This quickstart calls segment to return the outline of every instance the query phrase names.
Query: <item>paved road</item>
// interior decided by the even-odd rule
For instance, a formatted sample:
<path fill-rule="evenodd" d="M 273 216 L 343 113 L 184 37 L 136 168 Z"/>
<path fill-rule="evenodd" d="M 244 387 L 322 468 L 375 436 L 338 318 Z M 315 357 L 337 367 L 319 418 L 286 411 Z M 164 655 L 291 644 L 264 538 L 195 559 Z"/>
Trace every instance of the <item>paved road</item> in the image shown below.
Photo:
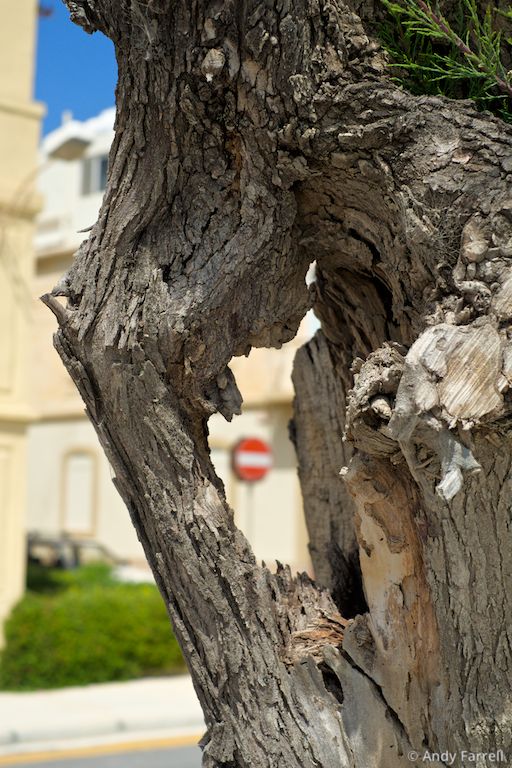
<path fill-rule="evenodd" d="M 62 758 L 49 762 L 44 762 L 16 763 L 16 768 L 201 768 L 201 749 L 195 747 L 178 747 L 170 749 L 166 748 L 146 751 L 120 752 L 116 754 L 100 755 L 82 758 Z"/>

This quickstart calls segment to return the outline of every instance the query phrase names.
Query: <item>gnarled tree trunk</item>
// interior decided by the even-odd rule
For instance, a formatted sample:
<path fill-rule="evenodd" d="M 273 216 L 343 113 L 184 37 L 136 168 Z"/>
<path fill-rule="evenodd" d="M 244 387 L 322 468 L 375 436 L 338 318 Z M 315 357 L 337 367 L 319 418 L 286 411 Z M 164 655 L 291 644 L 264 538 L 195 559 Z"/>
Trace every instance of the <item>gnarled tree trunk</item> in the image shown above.
<path fill-rule="evenodd" d="M 336 0 L 66 0 L 74 19 L 88 31 L 101 30 L 114 40 L 119 66 L 116 136 L 111 153 L 108 185 L 99 219 L 63 281 L 45 299 L 59 319 L 56 347 L 82 394 L 163 595 L 205 713 L 204 766 L 288 768 L 405 767 L 415 755 L 450 750 L 462 766 L 465 751 L 506 752 L 511 743 L 511 447 L 509 429 L 512 344 L 508 335 L 512 313 L 512 198 L 508 186 L 512 164 L 512 130 L 495 118 L 477 113 L 469 103 L 408 95 L 389 82 L 384 55 L 363 29 L 374 10 L 370 1 L 354 10 Z M 240 397 L 228 361 L 255 346 L 278 346 L 291 338 L 312 300 L 324 327 L 298 355 L 294 375 L 297 397 L 293 429 L 318 582 L 260 568 L 234 521 L 209 457 L 207 420 L 217 410 L 229 419 L 240 410 Z M 317 280 L 309 293 L 303 279 L 311 262 L 317 262 Z"/>

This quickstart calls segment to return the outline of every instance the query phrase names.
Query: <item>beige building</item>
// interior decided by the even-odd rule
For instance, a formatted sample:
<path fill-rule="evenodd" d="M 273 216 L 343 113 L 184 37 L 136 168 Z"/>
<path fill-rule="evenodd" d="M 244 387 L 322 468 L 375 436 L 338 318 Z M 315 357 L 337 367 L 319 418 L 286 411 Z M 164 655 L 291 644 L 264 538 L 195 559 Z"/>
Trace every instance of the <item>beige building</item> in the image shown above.
<path fill-rule="evenodd" d="M 238 523 L 250 540 L 258 557 L 270 564 L 277 559 L 297 569 L 309 568 L 309 561 L 294 449 L 288 439 L 287 425 L 291 415 L 292 390 L 290 376 L 295 347 L 313 331 L 314 321 L 307 317 L 297 340 L 280 350 L 255 350 L 248 359 L 233 360 L 232 367 L 244 398 L 244 413 L 229 424 L 218 414 L 210 420 L 210 441 L 214 463 L 226 486 L 228 498 L 236 513 Z M 83 413 L 83 405 L 52 346 L 53 314 L 39 304 L 34 310 L 34 352 L 32 360 L 33 407 L 37 415 L 29 430 L 28 530 L 52 533 L 66 532 L 73 537 L 98 541 L 120 557 L 142 563 L 143 553 L 126 511 L 111 482 L 111 470 L 101 450 L 92 427 Z M 90 226 L 96 219 L 106 181 L 108 151 L 113 137 L 114 110 L 107 110 L 94 118 L 81 123 L 70 119 L 45 139 L 41 150 L 39 183 L 45 202 L 36 233 L 36 256 L 33 295 L 38 296 L 52 288 L 66 269 L 84 235 L 77 232 Z M 231 450 L 239 439 L 246 436 L 264 438 L 273 450 L 273 467 L 265 479 L 250 485 L 237 479 L 231 468 Z"/>
<path fill-rule="evenodd" d="M 33 221 L 41 200 L 33 189 L 38 161 L 37 150 L 43 108 L 32 100 L 33 70 L 37 12 L 37 0 L 18 0 L 2 5 L 0 29 L 0 346 L 0 624 L 24 589 L 26 489 L 27 485 L 27 426 L 32 417 L 30 406 L 28 369 L 30 353 L 30 330 L 32 314 Z"/>

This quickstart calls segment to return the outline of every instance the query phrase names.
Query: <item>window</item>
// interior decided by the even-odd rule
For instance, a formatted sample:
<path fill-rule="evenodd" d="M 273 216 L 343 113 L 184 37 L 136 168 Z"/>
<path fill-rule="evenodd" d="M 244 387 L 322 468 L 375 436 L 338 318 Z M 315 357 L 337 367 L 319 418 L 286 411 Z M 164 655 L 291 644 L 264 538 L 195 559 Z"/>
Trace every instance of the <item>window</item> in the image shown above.
<path fill-rule="evenodd" d="M 99 189 L 102 191 L 106 189 L 108 170 L 108 156 L 102 156 L 99 160 L 99 185 L 100 183 Z"/>
<path fill-rule="evenodd" d="M 70 533 L 86 535 L 94 533 L 95 517 L 95 499 L 96 471 L 94 455 L 85 450 L 76 450 L 67 454 L 64 460 L 63 473 L 63 507 L 62 526 L 63 530 Z"/>
<path fill-rule="evenodd" d="M 88 195 L 104 191 L 106 187 L 108 171 L 108 155 L 102 155 L 84 159 L 83 163 L 82 182 L 82 195 Z"/>

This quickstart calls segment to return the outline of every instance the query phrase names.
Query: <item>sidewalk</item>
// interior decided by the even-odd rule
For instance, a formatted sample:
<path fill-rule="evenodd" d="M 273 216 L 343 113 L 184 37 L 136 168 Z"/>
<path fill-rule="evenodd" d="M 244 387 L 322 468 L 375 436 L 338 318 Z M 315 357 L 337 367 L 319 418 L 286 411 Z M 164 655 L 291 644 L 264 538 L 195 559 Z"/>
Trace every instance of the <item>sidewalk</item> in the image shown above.
<path fill-rule="evenodd" d="M 204 729 L 203 715 L 189 676 L 145 679 L 120 683 L 101 684 L 30 693 L 0 693 L 0 755 L 4 755 L 60 748 L 94 742 L 108 743 L 114 741 L 160 738 L 202 733 Z"/>

